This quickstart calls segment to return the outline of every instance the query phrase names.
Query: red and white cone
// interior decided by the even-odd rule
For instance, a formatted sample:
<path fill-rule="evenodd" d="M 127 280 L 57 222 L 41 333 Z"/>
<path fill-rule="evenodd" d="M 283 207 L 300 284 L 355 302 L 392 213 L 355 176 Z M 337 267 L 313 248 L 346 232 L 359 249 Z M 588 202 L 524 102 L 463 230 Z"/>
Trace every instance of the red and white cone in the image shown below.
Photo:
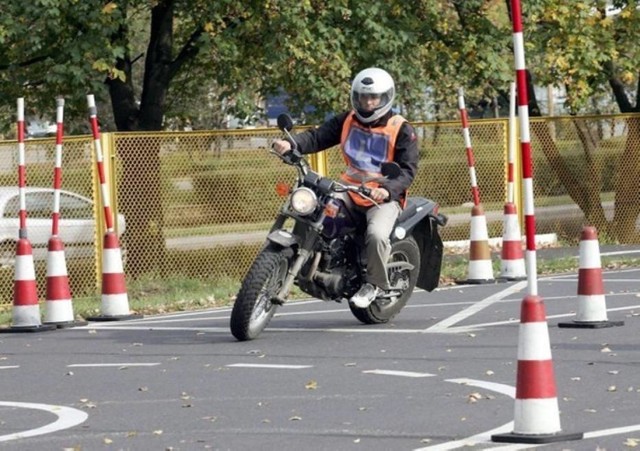
<path fill-rule="evenodd" d="M 526 274 L 525 263 L 522 246 L 522 237 L 519 224 L 516 205 L 511 202 L 507 202 L 504 207 L 503 234 L 501 257 L 501 270 L 499 278 L 505 280 L 513 281 L 526 279 Z"/>
<path fill-rule="evenodd" d="M 478 284 L 495 282 L 492 265 L 491 252 L 488 242 L 488 232 L 485 213 L 482 206 L 479 204 L 473 206 L 471 219 L 470 242 L 470 254 L 468 268 L 468 278 L 465 280 L 456 280 L 456 283 Z"/>
<path fill-rule="evenodd" d="M 25 238 L 20 238 L 17 243 L 16 250 L 14 284 L 14 292 L 12 314 L 12 323 L 11 327 L 4 329 L 0 329 L 0 331 L 13 332 L 36 332 L 56 329 L 55 326 L 42 325 L 41 321 L 38 297 L 38 291 L 36 281 L 33 257 L 31 242 Z"/>
<path fill-rule="evenodd" d="M 571 328 L 602 328 L 620 326 L 624 325 L 624 321 L 609 321 L 607 316 L 606 301 L 604 291 L 598 237 L 595 227 L 585 226 L 581 233 L 578 282 L 578 309 L 575 319 L 571 322 L 558 323 L 558 327 Z"/>
<path fill-rule="evenodd" d="M 120 246 L 119 241 L 115 233 L 109 231 L 105 233 L 102 260 L 102 283 L 101 316 L 86 318 L 91 321 L 113 321 L 140 318 L 143 316 L 133 313 L 129 310 L 128 296 L 126 286 Z"/>
<path fill-rule="evenodd" d="M 54 325 L 60 328 L 79 326 L 88 324 L 83 321 L 76 321 L 74 317 L 71 292 L 70 287 L 63 244 L 61 239 L 56 236 L 51 236 L 48 243 L 47 265 L 46 272 L 46 289 L 45 316 L 44 323 Z"/>
<path fill-rule="evenodd" d="M 558 404 L 549 336 L 544 304 L 540 296 L 526 295 L 522 303 L 521 310 L 521 320 L 519 328 L 518 359 L 514 423 L 514 429 L 512 433 L 492 435 L 492 440 L 496 442 L 531 443 L 545 443 L 569 440 L 574 440 L 582 438 L 582 433 L 567 434 L 561 432 Z"/>

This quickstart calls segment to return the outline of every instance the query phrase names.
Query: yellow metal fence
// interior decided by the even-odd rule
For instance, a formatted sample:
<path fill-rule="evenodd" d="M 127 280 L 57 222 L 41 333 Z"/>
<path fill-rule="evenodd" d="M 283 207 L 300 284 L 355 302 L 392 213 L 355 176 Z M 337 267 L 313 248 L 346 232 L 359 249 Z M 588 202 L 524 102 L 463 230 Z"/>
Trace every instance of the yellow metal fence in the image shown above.
<path fill-rule="evenodd" d="M 273 189 L 278 182 L 293 182 L 295 171 L 267 152 L 271 141 L 282 134 L 276 129 L 104 134 L 102 141 L 114 209 L 124 216 L 125 226 L 121 238 L 127 278 L 198 279 L 241 278 L 261 244 L 282 202 Z M 583 224 L 595 224 L 604 239 L 640 243 L 637 221 L 640 210 L 640 195 L 636 185 L 640 174 L 640 115 L 616 115 L 612 116 L 539 118 L 531 121 L 537 233 L 557 233 L 559 238 L 576 243 Z M 420 142 L 420 170 L 409 194 L 435 199 L 451 220 L 442 232 L 444 240 L 469 239 L 471 184 L 460 122 L 414 123 Z M 100 289 L 100 260 L 103 214 L 100 203 L 92 140 L 89 136 L 65 137 L 63 151 L 63 189 L 88 197 L 92 202 L 93 243 L 64 242 L 73 296 L 98 296 Z M 508 152 L 507 119 L 471 121 L 470 128 L 477 179 L 491 237 L 502 236 L 502 212 L 506 194 L 506 167 Z M 50 138 L 26 141 L 27 186 L 53 187 L 55 139 Z M 17 188 L 17 144 L 13 141 L 0 142 L 0 185 Z M 325 167 L 329 176 L 337 176 L 344 165 L 337 147 L 312 158 L 313 165 Z M 0 268 L 0 302 L 7 303 L 12 301 L 14 271 L 9 258 Z M 44 299 L 46 243 L 33 243 L 39 290 Z M 0 244 L 5 255 L 15 251 L 17 221 Z M 38 235 L 32 228 L 49 227 L 44 220 L 39 222 L 28 213 L 27 226 L 30 238 Z M 68 226 L 63 212 L 61 229 Z"/>

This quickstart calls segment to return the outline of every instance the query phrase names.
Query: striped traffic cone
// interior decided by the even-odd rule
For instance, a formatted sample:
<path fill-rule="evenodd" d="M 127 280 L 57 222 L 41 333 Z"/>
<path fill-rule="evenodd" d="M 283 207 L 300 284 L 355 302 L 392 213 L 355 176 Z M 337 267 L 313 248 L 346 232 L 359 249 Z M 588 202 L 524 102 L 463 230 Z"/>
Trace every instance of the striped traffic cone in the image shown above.
<path fill-rule="evenodd" d="M 491 252 L 488 242 L 488 233 L 486 219 L 483 208 L 480 204 L 473 206 L 472 211 L 470 237 L 470 255 L 468 267 L 468 278 L 465 280 L 456 280 L 456 283 L 478 284 L 495 282 L 492 265 Z"/>
<path fill-rule="evenodd" d="M 514 429 L 512 433 L 492 435 L 492 440 L 496 442 L 525 443 L 547 443 L 561 441 L 581 439 L 584 434 L 580 433 L 567 434 L 561 432 L 559 413 L 550 343 L 543 300 L 539 296 L 527 295 L 523 300 L 521 308 L 521 320 L 519 329 L 518 358 Z"/>
<path fill-rule="evenodd" d="M 526 279 L 526 275 L 525 264 L 522 247 L 522 241 L 517 213 L 517 208 L 515 204 L 511 202 L 507 202 L 504 207 L 503 235 L 501 257 L 501 270 L 499 279 L 511 281 L 522 280 Z"/>
<path fill-rule="evenodd" d="M 102 264 L 103 269 L 102 278 L 101 316 L 86 318 L 90 321 L 114 321 L 141 318 L 143 315 L 132 313 L 129 309 L 128 297 L 125 280 L 120 245 L 116 234 L 111 231 L 105 232 L 103 249 Z"/>
<path fill-rule="evenodd" d="M 45 324 L 50 324 L 60 328 L 72 327 L 86 325 L 86 321 L 75 321 L 72 304 L 72 299 L 67 270 L 64 248 L 62 241 L 58 236 L 51 236 L 48 243 L 47 265 L 46 272 L 46 279 Z"/>
<path fill-rule="evenodd" d="M 571 322 L 558 323 L 558 327 L 569 328 L 602 328 L 620 326 L 624 325 L 624 321 L 609 321 L 607 315 L 598 239 L 596 228 L 591 226 L 584 226 L 581 234 L 579 260 L 578 289 L 578 309 L 575 319 Z"/>
<path fill-rule="evenodd" d="M 13 305 L 12 312 L 12 327 L 0 329 L 3 332 L 36 332 L 54 330 L 56 326 L 44 325 L 41 322 L 39 304 L 32 249 L 31 243 L 25 238 L 20 238 L 17 243 L 16 250 Z"/>

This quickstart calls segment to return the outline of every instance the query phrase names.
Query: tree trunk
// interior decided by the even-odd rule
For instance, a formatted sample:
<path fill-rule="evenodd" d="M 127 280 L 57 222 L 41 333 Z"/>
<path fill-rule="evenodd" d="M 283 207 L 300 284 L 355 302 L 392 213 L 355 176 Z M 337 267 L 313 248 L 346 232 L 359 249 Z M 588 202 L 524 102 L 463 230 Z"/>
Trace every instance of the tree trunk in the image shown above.
<path fill-rule="evenodd" d="M 608 230 L 608 224 L 600 201 L 601 179 L 596 171 L 590 158 L 586 158 L 588 176 L 578 178 L 571 171 L 561 155 L 547 122 L 531 123 L 532 132 L 537 138 L 550 167 L 554 172 L 571 198 L 579 207 L 584 214 L 587 222 L 599 229 Z M 527 84 L 529 100 L 529 110 L 531 116 L 541 116 L 531 81 L 531 75 L 527 70 Z"/>
<path fill-rule="evenodd" d="M 134 278 L 146 273 L 162 271 L 166 258 L 166 247 L 163 230 L 164 220 L 161 186 L 160 142 L 144 137 L 124 137 L 118 140 L 118 153 L 122 162 L 121 179 L 118 188 L 120 208 L 126 219 L 127 274 Z M 110 93 L 116 124 L 119 131 L 148 131 L 161 130 L 166 97 L 171 78 L 173 35 L 173 0 L 158 1 L 152 10 L 151 34 L 146 55 L 143 90 L 139 108 L 136 103 L 131 77 L 131 63 L 127 57 L 117 63 L 127 74 L 126 81 L 110 80 Z"/>
<path fill-rule="evenodd" d="M 638 186 L 638 180 L 640 176 L 640 153 L 637 148 L 640 141 L 640 118 L 635 117 L 627 119 L 628 129 L 627 138 L 624 151 L 620 157 L 617 171 L 615 204 L 613 226 L 616 236 L 621 243 L 635 243 L 640 238 L 636 229 L 636 224 L 640 211 L 640 192 Z"/>

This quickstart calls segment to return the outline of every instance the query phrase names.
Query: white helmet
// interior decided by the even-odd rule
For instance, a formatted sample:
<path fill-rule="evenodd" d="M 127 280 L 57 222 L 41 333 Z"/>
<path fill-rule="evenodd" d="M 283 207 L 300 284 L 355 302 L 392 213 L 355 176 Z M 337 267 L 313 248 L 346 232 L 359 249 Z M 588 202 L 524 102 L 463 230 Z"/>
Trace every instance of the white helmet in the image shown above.
<path fill-rule="evenodd" d="M 367 68 L 358 73 L 352 82 L 351 93 L 351 100 L 352 106 L 356 113 L 357 118 L 363 123 L 370 123 L 375 121 L 386 114 L 391 109 L 395 96 L 395 87 L 393 79 L 388 72 L 379 68 Z M 361 100 L 361 95 L 376 95 L 380 96 L 380 103 L 372 110 L 364 109 Z"/>

